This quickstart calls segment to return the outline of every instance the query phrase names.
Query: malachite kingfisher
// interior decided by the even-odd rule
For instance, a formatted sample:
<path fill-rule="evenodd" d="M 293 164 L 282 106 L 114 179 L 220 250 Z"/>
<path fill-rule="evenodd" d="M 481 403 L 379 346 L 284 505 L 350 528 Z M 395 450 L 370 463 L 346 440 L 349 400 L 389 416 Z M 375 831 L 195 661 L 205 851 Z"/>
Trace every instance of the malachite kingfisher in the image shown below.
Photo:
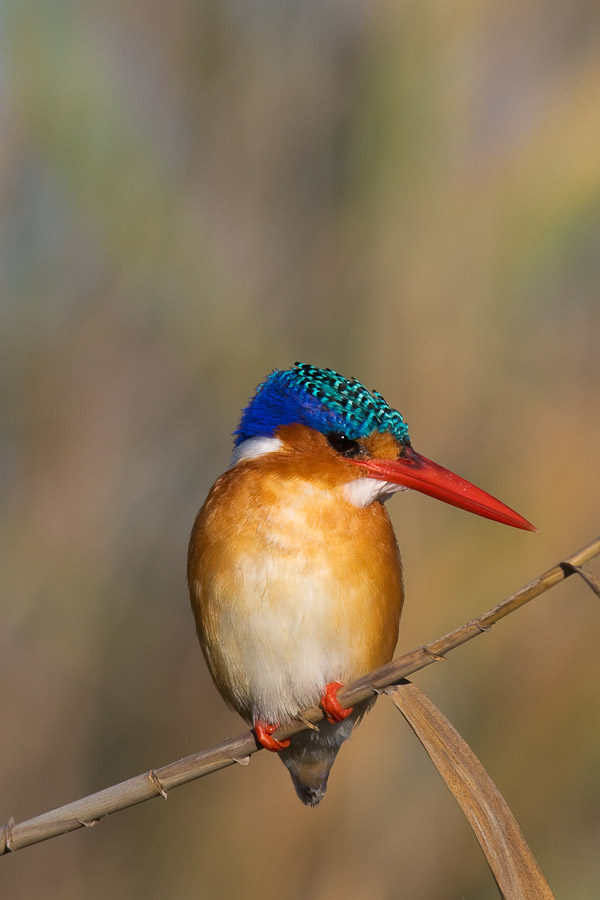
<path fill-rule="evenodd" d="M 290 369 L 272 371 L 242 413 L 230 467 L 217 479 L 195 521 L 189 546 L 188 579 L 199 640 L 211 674 L 224 699 L 253 727 L 258 743 L 278 753 L 289 771 L 300 800 L 315 807 L 325 794 L 329 773 L 338 751 L 366 710 L 342 708 L 335 695 L 341 686 L 384 664 L 393 657 L 403 602 L 402 565 L 394 532 L 384 503 L 396 492 L 410 488 L 489 519 L 526 530 L 536 530 L 526 519 L 487 493 L 413 450 L 405 419 L 376 392 L 330 369 L 297 363 Z M 303 709 L 319 704 L 326 716 L 317 731 L 309 730 L 281 742 L 272 736 L 278 725 L 295 719 Z"/>

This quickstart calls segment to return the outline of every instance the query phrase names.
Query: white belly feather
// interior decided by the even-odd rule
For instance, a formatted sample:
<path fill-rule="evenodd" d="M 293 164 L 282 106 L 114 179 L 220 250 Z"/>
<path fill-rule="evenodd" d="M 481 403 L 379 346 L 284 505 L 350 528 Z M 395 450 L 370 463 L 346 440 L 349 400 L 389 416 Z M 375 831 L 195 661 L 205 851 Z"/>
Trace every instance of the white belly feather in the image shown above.
<path fill-rule="evenodd" d="M 293 718 L 301 709 L 317 704 L 326 683 L 339 680 L 345 682 L 363 674 L 374 661 L 374 647 L 389 645 L 382 662 L 389 659 L 394 646 L 402 597 L 397 553 L 390 525 L 381 507 L 386 527 L 367 548 L 364 538 L 364 517 L 370 515 L 337 490 L 319 488 L 306 481 L 296 480 L 293 486 L 286 484 L 279 500 L 277 481 L 270 497 L 271 502 L 260 510 L 247 508 L 226 526 L 207 517 L 198 541 L 208 555 L 199 566 L 192 588 L 196 595 L 200 639 L 215 682 L 240 713 L 249 720 L 280 722 Z"/>
<path fill-rule="evenodd" d="M 356 638 L 349 623 L 339 623 L 339 608 L 344 599 L 340 594 L 340 586 L 329 579 L 318 561 L 295 554 L 275 560 L 265 556 L 240 559 L 234 603 L 222 604 L 219 616 L 220 656 L 239 673 L 233 690 L 242 705 L 251 708 L 253 720 L 282 721 L 317 701 L 324 686 L 330 681 L 347 679 L 351 668 L 352 645 Z"/>

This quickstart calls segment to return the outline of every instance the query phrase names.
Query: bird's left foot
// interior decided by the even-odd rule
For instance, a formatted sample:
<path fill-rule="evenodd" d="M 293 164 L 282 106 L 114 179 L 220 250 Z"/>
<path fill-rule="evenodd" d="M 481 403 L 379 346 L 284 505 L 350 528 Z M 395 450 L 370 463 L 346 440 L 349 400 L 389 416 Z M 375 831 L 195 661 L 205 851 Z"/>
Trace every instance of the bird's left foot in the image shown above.
<path fill-rule="evenodd" d="M 327 684 L 321 696 L 320 705 L 324 712 L 328 721 L 332 724 L 335 724 L 342 721 L 352 713 L 354 707 L 345 708 L 341 706 L 337 698 L 337 694 L 339 689 L 344 686 L 342 682 L 336 681 Z"/>
<path fill-rule="evenodd" d="M 281 741 L 272 736 L 279 726 L 279 723 L 269 723 L 259 720 L 254 723 L 254 729 L 258 742 L 266 749 L 272 752 L 278 752 L 288 747 L 291 744 L 289 739 Z"/>

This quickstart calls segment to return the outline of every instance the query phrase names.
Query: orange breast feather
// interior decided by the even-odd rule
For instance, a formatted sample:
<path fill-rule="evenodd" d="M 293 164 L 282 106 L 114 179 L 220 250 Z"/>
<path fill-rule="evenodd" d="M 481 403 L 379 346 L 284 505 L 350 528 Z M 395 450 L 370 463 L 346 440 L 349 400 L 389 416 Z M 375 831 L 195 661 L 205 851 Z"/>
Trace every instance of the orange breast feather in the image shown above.
<path fill-rule="evenodd" d="M 192 603 L 202 648 L 212 675 L 225 700 L 248 720 L 284 721 L 293 717 L 300 709 L 316 703 L 325 684 L 335 680 L 347 682 L 390 660 L 396 643 L 403 596 L 401 565 L 394 534 L 385 507 L 377 502 L 360 509 L 351 504 L 337 487 L 316 483 L 280 466 L 278 460 L 265 456 L 234 467 L 217 480 L 195 522 L 190 545 L 188 569 Z"/>

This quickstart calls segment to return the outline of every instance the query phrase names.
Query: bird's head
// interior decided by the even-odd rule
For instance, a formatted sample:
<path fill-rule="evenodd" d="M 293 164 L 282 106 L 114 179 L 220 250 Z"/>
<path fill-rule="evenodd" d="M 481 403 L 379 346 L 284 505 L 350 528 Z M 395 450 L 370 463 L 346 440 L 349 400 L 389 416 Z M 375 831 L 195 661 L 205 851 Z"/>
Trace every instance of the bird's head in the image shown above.
<path fill-rule="evenodd" d="M 380 393 L 368 390 L 354 378 L 348 379 L 331 370 L 298 363 L 291 369 L 274 371 L 257 389 L 256 394 L 245 409 L 237 431 L 232 465 L 271 454 L 298 472 L 318 478 L 343 489 L 347 498 L 357 506 L 365 506 L 376 500 L 385 500 L 394 492 L 410 488 L 481 516 L 526 530 L 535 531 L 535 527 L 519 514 L 481 489 L 416 452 L 412 447 L 407 424 L 400 413 L 389 406 Z"/>

